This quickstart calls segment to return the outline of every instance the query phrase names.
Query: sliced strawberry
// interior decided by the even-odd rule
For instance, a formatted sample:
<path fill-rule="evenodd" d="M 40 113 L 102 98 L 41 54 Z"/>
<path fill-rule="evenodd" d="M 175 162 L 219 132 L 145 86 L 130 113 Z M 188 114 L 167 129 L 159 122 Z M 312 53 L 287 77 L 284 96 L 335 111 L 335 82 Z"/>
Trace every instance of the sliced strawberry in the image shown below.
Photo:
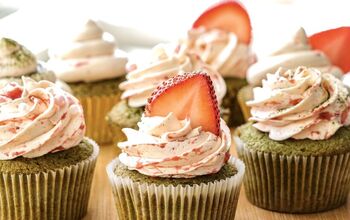
<path fill-rule="evenodd" d="M 345 72 L 350 71 L 350 27 L 342 27 L 334 29 L 328 30 L 321 32 L 315 34 L 308 38 L 313 49 L 321 50 L 328 56 L 333 64 L 341 68 Z"/>
<path fill-rule="evenodd" d="M 227 1 L 222 1 L 212 6 L 202 13 L 193 24 L 193 28 L 197 28 L 203 26 L 209 29 L 216 28 L 234 33 L 237 35 L 239 41 L 243 43 L 249 44 L 251 40 L 251 29 L 252 31 L 250 19 L 248 14 L 244 7 L 236 0 L 225 0 Z"/>
<path fill-rule="evenodd" d="M 188 73 L 171 78 L 163 82 L 152 94 L 148 101 L 145 112 L 146 116 L 165 116 L 172 111 L 178 119 L 182 119 L 189 118 L 191 122 L 192 127 L 197 127 L 201 126 L 203 130 L 208 131 L 218 136 L 220 132 L 220 114 L 214 88 L 210 77 L 205 73 L 198 73 L 194 72 L 192 73 Z"/>

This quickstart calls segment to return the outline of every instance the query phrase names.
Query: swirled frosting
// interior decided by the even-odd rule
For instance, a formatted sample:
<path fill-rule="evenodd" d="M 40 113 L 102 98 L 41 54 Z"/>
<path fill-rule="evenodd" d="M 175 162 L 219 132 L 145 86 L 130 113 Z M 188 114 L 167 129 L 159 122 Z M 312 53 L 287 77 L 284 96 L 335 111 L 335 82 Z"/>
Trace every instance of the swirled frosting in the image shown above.
<path fill-rule="evenodd" d="M 250 46 L 243 43 L 238 42 L 236 35 L 233 33 L 224 31 L 217 29 L 206 30 L 203 26 L 200 28 L 189 30 L 187 39 L 180 43 L 182 47 L 199 55 L 202 60 L 225 77 L 230 77 L 245 78 L 247 69 L 252 62 L 252 56 Z"/>
<path fill-rule="evenodd" d="M 28 50 L 26 48 L 15 41 L 8 38 L 1 38 L 0 41 L 0 78 L 7 77 L 16 77 L 25 75 L 36 71 L 37 66 L 37 62 L 35 56 Z"/>
<path fill-rule="evenodd" d="M 29 78 L 23 78 L 23 87 L 15 83 L 10 83 L 0 90 L 0 160 L 9 160 L 21 156 L 30 158 L 42 156 L 44 154 L 56 152 L 68 149 L 79 144 L 83 137 L 85 132 L 85 124 L 82 107 L 77 99 L 68 93 L 60 89 L 50 82 L 46 81 L 35 82 Z"/>
<path fill-rule="evenodd" d="M 262 80 L 265 79 L 268 73 L 273 73 L 281 67 L 289 69 L 294 69 L 300 66 L 310 67 L 319 69 L 321 72 L 330 73 L 337 76 L 343 75 L 341 69 L 333 65 L 328 58 L 324 53 L 320 51 L 312 50 L 311 46 L 309 45 L 307 36 L 304 29 L 300 28 L 296 33 L 292 41 L 288 43 L 278 50 L 271 54 L 271 56 L 261 59 L 260 59 L 248 69 L 247 76 L 247 80 L 250 85 L 256 86 L 261 85 Z"/>
<path fill-rule="evenodd" d="M 138 124 L 139 130 L 124 128 L 123 131 L 127 137 L 128 141 L 118 143 L 118 146 L 123 150 L 119 157 L 120 161 L 132 170 L 136 170 L 141 173 L 150 176 L 180 178 L 189 178 L 218 172 L 226 161 L 226 155 L 231 145 L 231 138 L 229 129 L 223 120 L 221 120 L 221 127 L 222 131 L 219 137 L 200 128 L 202 127 L 192 128 L 189 119 L 179 120 L 170 112 L 166 117 L 147 117 L 143 116 L 141 120 Z"/>
<path fill-rule="evenodd" d="M 125 74 L 125 67 L 127 60 L 125 53 L 119 50 L 115 51 L 115 43 L 113 37 L 109 36 L 111 40 L 104 39 L 103 34 L 105 35 L 100 27 L 93 21 L 89 20 L 85 25 L 82 31 L 74 36 L 71 42 L 60 44 L 56 47 L 49 50 L 51 58 L 49 64 L 50 68 L 54 70 L 58 78 L 66 82 L 76 82 L 80 81 L 89 82 L 115 78 Z"/>
<path fill-rule="evenodd" d="M 300 67 L 295 70 L 284 70 L 280 69 L 274 74 L 267 74 L 267 79 L 262 81 L 262 87 L 258 87 L 254 88 L 254 100 L 247 102 L 247 105 L 251 107 L 252 120 L 257 122 L 253 125 L 259 130 L 265 132 L 269 132 L 269 137 L 274 140 L 284 140 L 289 138 L 300 139 L 304 139 L 321 140 L 330 138 L 339 128 L 350 124 L 349 112 L 350 100 L 348 91 L 340 80 L 328 73 L 322 73 L 316 69 L 303 67 Z"/>
<path fill-rule="evenodd" d="M 147 104 L 147 100 L 160 83 L 167 79 L 182 73 L 197 70 L 202 70 L 208 73 L 212 80 L 217 97 L 220 103 L 226 93 L 226 86 L 224 81 L 220 74 L 210 68 L 209 66 L 202 62 L 198 56 L 193 54 L 189 54 L 183 51 L 176 53 L 173 49 L 170 53 L 165 46 L 161 44 L 154 47 L 153 50 L 152 61 L 148 64 L 142 67 L 138 67 L 126 75 L 126 81 L 121 83 L 119 87 L 124 91 L 121 97 L 123 99 L 128 99 L 128 104 L 132 107 L 140 107 Z"/>

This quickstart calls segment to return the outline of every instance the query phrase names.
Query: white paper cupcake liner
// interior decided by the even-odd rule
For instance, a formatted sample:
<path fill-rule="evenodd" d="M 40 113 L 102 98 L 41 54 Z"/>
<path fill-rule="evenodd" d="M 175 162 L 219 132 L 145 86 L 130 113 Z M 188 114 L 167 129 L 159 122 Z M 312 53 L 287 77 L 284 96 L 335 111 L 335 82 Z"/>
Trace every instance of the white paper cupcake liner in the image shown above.
<path fill-rule="evenodd" d="M 119 94 L 114 95 L 104 96 L 88 96 L 84 97 L 80 96 L 77 96 L 83 106 L 86 124 L 86 136 L 91 138 L 100 144 L 106 144 L 112 142 L 112 134 L 105 118 L 106 115 L 119 100 Z"/>
<path fill-rule="evenodd" d="M 68 166 L 61 169 L 54 170 L 32 174 L 0 173 L 0 220 L 44 220 L 48 219 L 53 220 L 77 220 L 82 218 L 86 214 L 87 210 L 92 180 L 99 149 L 97 145 L 94 141 L 88 139 L 89 143 L 93 145 L 93 154 L 88 158 L 74 165 Z"/>
<path fill-rule="evenodd" d="M 239 172 L 231 177 L 224 180 L 216 181 L 211 183 L 189 186 L 176 186 L 170 185 L 168 186 L 133 182 L 130 178 L 117 176 L 114 172 L 114 168 L 120 164 L 118 159 L 113 160 L 107 167 L 107 173 L 112 185 L 115 202 L 117 210 L 118 219 L 122 220 L 139 219 L 168 220 L 166 219 L 180 220 L 185 219 L 194 220 L 201 219 L 205 220 L 218 219 L 223 220 L 227 219 L 229 220 L 234 219 L 237 204 L 240 190 L 245 170 L 245 167 L 242 161 L 231 157 L 229 163 L 234 164 Z"/>
<path fill-rule="evenodd" d="M 239 156 L 244 162 L 246 166 L 246 176 L 244 182 L 245 191 L 249 201 L 255 205 L 270 210 L 292 213 L 310 213 L 324 211 L 338 207 L 346 203 L 348 194 L 350 189 L 350 153 L 339 154 L 330 156 L 289 156 L 263 152 L 256 151 L 245 147 L 243 142 L 236 136 L 234 136 Z"/>

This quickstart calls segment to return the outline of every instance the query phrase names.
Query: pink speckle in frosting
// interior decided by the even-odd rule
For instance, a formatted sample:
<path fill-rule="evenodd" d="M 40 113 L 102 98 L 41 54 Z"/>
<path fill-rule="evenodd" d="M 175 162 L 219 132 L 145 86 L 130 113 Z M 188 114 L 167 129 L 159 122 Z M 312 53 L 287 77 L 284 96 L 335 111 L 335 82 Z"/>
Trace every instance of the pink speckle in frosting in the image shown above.
<path fill-rule="evenodd" d="M 78 68 L 79 67 L 85 66 L 86 65 L 90 63 L 87 61 L 80 61 L 82 62 L 78 62 L 74 64 L 74 67 Z"/>
<path fill-rule="evenodd" d="M 332 120 L 330 119 L 334 116 L 329 112 L 321 112 L 319 115 L 319 119 L 326 120 Z"/>
<path fill-rule="evenodd" d="M 348 117 L 349 112 L 349 108 L 346 108 L 341 114 L 341 123 L 344 124 Z"/>
<path fill-rule="evenodd" d="M 300 98 L 298 99 L 293 99 L 289 101 L 289 104 L 292 105 L 296 105 L 302 101 L 302 99 Z"/>

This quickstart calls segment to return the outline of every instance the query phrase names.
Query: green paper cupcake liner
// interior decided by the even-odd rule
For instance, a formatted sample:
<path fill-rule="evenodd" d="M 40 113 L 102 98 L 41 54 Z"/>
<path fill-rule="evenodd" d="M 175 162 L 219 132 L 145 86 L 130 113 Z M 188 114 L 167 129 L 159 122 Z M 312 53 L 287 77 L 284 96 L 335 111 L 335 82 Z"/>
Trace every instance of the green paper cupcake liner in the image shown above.
<path fill-rule="evenodd" d="M 107 144 L 112 142 L 112 134 L 106 121 L 105 118 L 106 115 L 119 100 L 120 95 L 110 95 L 106 96 L 90 96 L 92 97 L 87 96 L 81 97 L 83 96 L 77 96 L 81 103 L 84 110 L 85 119 L 86 123 L 86 136 L 91 138 L 100 144 Z"/>
<path fill-rule="evenodd" d="M 171 219 L 176 220 L 189 219 L 194 220 L 201 219 L 209 220 L 213 219 L 228 220 L 234 219 L 240 190 L 243 178 L 245 167 L 242 161 L 231 157 L 229 162 L 236 166 L 238 173 L 227 179 L 206 184 L 181 186 L 148 184 L 137 182 L 133 182 L 130 178 L 117 176 L 114 172 L 114 168 L 120 164 L 118 159 L 113 160 L 107 167 L 107 173 L 112 185 L 115 202 L 117 210 L 118 219 L 122 220 L 137 219 L 152 219 L 156 220 Z"/>
<path fill-rule="evenodd" d="M 39 220 L 54 219 L 58 220 L 67 219 L 71 220 L 80 219 L 86 215 L 94 170 L 99 149 L 96 143 L 90 140 L 90 142 L 93 146 L 93 153 L 89 158 L 74 165 L 60 169 L 30 174 L 6 173 L 0 173 L 0 220 Z"/>
<path fill-rule="evenodd" d="M 248 199 L 252 204 L 265 209 L 281 212 L 294 213 L 311 213 L 324 211 L 336 208 L 346 203 L 350 187 L 350 153 L 346 153 L 329 156 L 289 156 L 263 152 L 258 151 L 246 148 L 241 140 L 236 135 L 234 138 L 239 156 L 244 162 L 246 166 L 246 176 L 244 182 L 245 191 Z"/>

